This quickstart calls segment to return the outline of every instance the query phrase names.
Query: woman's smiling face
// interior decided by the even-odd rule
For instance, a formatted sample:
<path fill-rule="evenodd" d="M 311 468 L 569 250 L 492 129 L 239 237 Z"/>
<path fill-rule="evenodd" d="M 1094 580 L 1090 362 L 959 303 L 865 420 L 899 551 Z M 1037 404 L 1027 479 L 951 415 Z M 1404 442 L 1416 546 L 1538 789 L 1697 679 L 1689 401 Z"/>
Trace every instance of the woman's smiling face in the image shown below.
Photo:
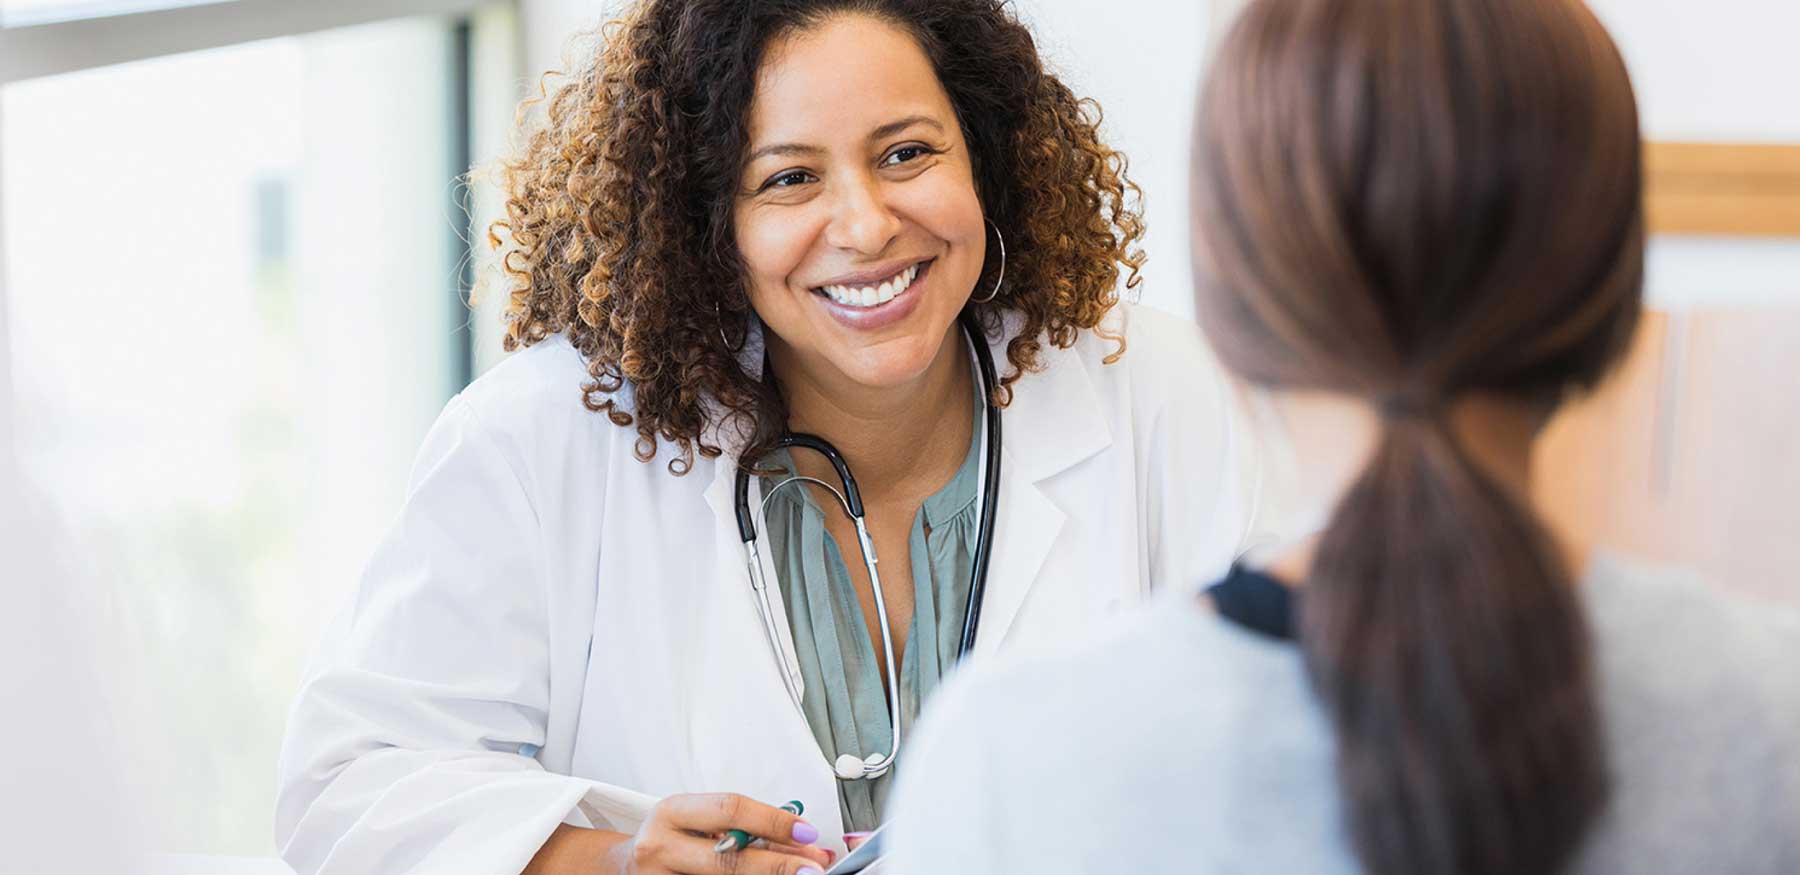
<path fill-rule="evenodd" d="M 736 244 L 746 267 L 750 302 L 767 330 L 767 341 L 819 381 L 875 388 L 897 387 L 921 376 L 935 359 L 982 271 L 987 235 L 970 157 L 953 107 L 922 48 L 907 31 L 868 15 L 844 14 L 772 42 L 761 64 L 749 113 L 749 142 L 733 215 Z"/>

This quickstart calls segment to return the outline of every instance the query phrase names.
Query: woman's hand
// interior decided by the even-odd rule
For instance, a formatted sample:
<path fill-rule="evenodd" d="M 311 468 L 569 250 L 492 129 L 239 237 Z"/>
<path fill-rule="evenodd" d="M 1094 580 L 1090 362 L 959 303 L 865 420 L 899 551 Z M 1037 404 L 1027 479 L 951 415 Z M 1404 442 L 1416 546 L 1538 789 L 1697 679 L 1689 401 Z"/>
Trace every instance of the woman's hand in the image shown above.
<path fill-rule="evenodd" d="M 608 854 L 608 870 L 626 875 L 817 875 L 830 864 L 833 854 L 812 846 L 819 836 L 817 829 L 793 813 L 735 794 L 687 794 L 667 797 L 654 808 L 633 837 L 614 846 Z M 768 846 L 721 852 L 713 850 L 722 835 L 734 829 L 767 841 Z"/>

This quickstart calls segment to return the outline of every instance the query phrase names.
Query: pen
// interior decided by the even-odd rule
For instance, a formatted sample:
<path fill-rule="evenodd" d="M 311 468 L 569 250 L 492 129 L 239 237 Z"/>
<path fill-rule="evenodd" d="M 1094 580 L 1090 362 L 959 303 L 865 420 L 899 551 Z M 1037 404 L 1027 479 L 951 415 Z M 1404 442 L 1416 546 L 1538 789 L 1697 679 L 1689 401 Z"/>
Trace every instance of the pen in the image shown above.
<path fill-rule="evenodd" d="M 749 834 L 742 830 L 732 829 L 725 834 L 714 847 L 715 853 L 724 853 L 743 849 L 753 843 Z M 799 800 L 794 800 L 779 807 L 783 810 L 799 816 L 804 813 L 804 807 Z M 760 843 L 764 841 L 759 838 L 755 842 Z"/>

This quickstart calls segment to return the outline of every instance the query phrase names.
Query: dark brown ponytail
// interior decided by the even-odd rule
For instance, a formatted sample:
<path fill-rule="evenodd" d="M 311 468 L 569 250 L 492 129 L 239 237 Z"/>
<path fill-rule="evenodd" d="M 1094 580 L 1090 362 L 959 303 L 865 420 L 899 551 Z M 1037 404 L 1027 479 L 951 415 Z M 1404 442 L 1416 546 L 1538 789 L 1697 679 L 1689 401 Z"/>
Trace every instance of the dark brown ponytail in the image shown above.
<path fill-rule="evenodd" d="M 1302 637 L 1315 688 L 1332 716 L 1339 743 L 1338 769 L 1357 849 L 1370 873 L 1537 873 L 1557 871 L 1604 800 L 1606 781 L 1590 676 L 1587 631 L 1560 558 L 1525 506 L 1479 472 L 1437 420 L 1409 419 L 1392 422 L 1368 469 L 1342 501 L 1319 547 L 1303 604 Z"/>
<path fill-rule="evenodd" d="M 1368 873 L 1549 873 L 1564 868 L 1606 800 L 1607 781 L 1586 626 L 1562 557 L 1526 502 L 1477 465 L 1449 425 L 1452 406 L 1479 396 L 1552 405 L 1568 392 L 1592 386 L 1619 357 L 1640 313 L 1643 243 L 1637 117 L 1625 66 L 1597 20 L 1574 0 L 1255 0 L 1221 46 L 1196 125 L 1194 188 L 1198 309 L 1225 364 L 1254 383 L 1361 395 L 1381 411 L 1384 433 L 1365 471 L 1341 501 L 1321 541 L 1302 600 L 1301 637 L 1314 687 L 1337 731 L 1339 780 L 1351 839 Z"/>

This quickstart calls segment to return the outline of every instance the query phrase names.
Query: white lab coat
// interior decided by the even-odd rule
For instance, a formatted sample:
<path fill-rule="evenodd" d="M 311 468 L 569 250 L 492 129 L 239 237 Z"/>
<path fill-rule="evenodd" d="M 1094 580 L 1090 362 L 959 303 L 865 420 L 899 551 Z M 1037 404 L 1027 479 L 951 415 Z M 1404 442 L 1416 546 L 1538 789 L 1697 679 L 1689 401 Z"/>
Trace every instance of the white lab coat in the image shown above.
<path fill-rule="evenodd" d="M 843 850 L 834 774 L 787 694 L 758 615 L 733 514 L 733 458 L 699 459 L 685 477 L 667 471 L 668 451 L 648 464 L 633 457 L 636 434 L 583 407 L 584 361 L 558 337 L 510 357 L 451 401 L 419 451 L 405 507 L 366 569 L 356 596 L 309 672 L 293 709 L 280 762 L 277 835 L 283 856 L 299 873 L 518 873 L 560 822 L 631 832 L 654 800 L 677 792 L 734 791 L 774 803 L 801 798 L 826 847 Z M 1244 480 L 1221 380 L 1192 322 L 1122 304 L 1109 321 L 1127 336 L 1128 352 L 1114 364 L 1101 363 L 1116 345 L 1087 331 L 1068 351 L 1045 344 L 1043 370 L 1022 377 L 1003 416 L 1004 446 L 997 527 L 975 662 L 994 652 L 1057 648 L 1159 581 L 1186 582 L 1223 570 L 1242 534 Z M 777 591 L 775 613 L 792 647 Z"/>

